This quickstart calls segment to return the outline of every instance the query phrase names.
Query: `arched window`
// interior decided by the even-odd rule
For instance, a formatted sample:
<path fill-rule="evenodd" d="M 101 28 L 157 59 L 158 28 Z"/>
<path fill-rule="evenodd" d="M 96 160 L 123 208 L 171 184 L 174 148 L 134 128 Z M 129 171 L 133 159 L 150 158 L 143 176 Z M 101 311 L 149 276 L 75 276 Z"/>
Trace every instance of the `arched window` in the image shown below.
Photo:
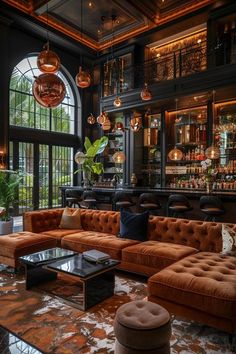
<path fill-rule="evenodd" d="M 75 99 L 70 85 L 64 74 L 59 70 L 58 75 L 62 80 L 66 87 L 66 96 L 62 103 L 57 107 L 53 109 L 44 108 L 37 103 L 34 98 L 32 92 L 32 86 L 35 77 L 39 76 L 41 73 L 37 67 L 36 60 L 37 62 L 37 56 L 32 56 L 24 59 L 14 68 L 10 82 L 10 125 L 18 126 L 36 129 L 74 134 L 75 132 Z"/>
<path fill-rule="evenodd" d="M 37 67 L 37 55 L 32 55 L 25 58 L 16 65 L 11 75 L 9 91 L 9 107 L 10 141 L 9 151 L 10 161 L 10 168 L 23 171 L 25 176 L 19 189 L 19 209 L 15 212 L 20 214 L 27 210 L 43 208 L 57 207 L 61 205 L 61 197 L 60 186 L 65 185 L 73 185 L 73 158 L 75 150 L 78 148 L 76 136 L 78 133 L 77 128 L 79 125 L 77 121 L 80 114 L 80 103 L 78 95 L 76 91 L 76 87 L 65 69 L 60 70 L 57 74 L 63 81 L 66 87 L 66 95 L 63 101 L 58 107 L 50 109 L 40 106 L 36 101 L 32 93 L 32 85 L 35 77 L 41 74 Z"/>

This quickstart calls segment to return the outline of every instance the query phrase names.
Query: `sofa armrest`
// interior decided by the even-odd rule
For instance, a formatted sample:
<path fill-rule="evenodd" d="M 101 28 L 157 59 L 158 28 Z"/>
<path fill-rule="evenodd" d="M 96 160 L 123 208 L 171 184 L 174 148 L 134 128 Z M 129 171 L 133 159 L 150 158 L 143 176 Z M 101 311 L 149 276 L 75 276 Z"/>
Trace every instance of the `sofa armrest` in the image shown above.
<path fill-rule="evenodd" d="M 52 230 L 58 228 L 60 224 L 62 214 L 64 209 L 62 208 L 60 209 L 55 209 L 41 210 L 26 212 L 23 215 L 23 229 L 24 231 L 28 231 L 36 233 L 40 233 L 48 230 Z"/>

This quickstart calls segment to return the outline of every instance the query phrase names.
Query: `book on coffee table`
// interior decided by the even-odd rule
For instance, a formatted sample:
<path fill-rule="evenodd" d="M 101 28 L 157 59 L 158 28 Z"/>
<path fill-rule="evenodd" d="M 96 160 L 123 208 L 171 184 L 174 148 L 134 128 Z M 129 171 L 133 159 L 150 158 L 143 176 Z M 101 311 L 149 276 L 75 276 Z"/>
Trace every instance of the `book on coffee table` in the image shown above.
<path fill-rule="evenodd" d="M 92 262 L 102 263 L 105 262 L 110 259 L 110 256 L 107 254 L 97 250 L 93 249 L 92 250 L 84 251 L 82 254 L 85 259 Z"/>

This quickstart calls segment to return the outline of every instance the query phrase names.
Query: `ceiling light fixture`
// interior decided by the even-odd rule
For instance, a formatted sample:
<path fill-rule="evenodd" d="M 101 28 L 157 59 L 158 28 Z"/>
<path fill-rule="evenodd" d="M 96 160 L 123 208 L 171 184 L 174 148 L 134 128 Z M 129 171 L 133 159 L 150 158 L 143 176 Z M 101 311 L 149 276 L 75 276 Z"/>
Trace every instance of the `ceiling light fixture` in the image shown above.
<path fill-rule="evenodd" d="M 149 89 L 148 90 L 148 86 L 146 82 L 144 86 L 144 87 L 141 92 L 140 95 L 142 100 L 144 101 L 148 101 L 152 99 L 152 95 Z"/>
<path fill-rule="evenodd" d="M 120 107 L 122 104 L 122 102 L 119 96 L 116 96 L 115 101 L 114 99 L 113 105 L 116 107 Z"/>
<path fill-rule="evenodd" d="M 75 78 L 76 84 L 77 86 L 83 89 L 89 87 L 91 83 L 91 78 L 90 74 L 82 69 L 82 55 L 81 55 L 80 56 L 80 60 L 81 64 L 79 68 L 79 72 L 76 76 L 76 80 Z M 83 27 L 83 1 L 81 0 L 81 29 L 80 27 L 81 35 L 81 45 L 82 45 Z M 81 54 L 81 51 L 80 53 Z"/>
<path fill-rule="evenodd" d="M 54 108 L 58 106 L 63 100 L 66 94 L 66 88 L 64 83 L 59 76 L 54 74 L 59 70 L 61 64 L 59 58 L 56 53 L 50 51 L 49 46 L 48 18 L 48 4 L 47 7 L 47 42 L 45 46 L 43 51 L 38 55 L 37 61 L 37 65 L 40 71 L 44 73 L 35 78 L 33 83 L 32 88 L 33 95 L 36 101 L 42 106 L 48 108 Z"/>
<path fill-rule="evenodd" d="M 91 112 L 87 119 L 88 124 L 92 125 L 95 124 L 96 120 L 92 113 Z"/>

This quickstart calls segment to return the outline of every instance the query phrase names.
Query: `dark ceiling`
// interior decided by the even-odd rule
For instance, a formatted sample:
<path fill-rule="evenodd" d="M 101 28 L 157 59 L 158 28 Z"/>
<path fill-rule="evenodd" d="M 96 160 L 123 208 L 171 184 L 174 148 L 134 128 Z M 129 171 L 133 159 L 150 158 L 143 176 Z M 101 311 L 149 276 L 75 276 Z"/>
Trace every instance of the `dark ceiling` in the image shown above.
<path fill-rule="evenodd" d="M 215 0 L 114 0 L 90 0 L 2 0 L 6 3 L 32 16 L 45 24 L 54 28 L 62 32 L 68 36 L 98 51 L 102 50 L 110 46 L 111 42 L 115 44 L 136 36 L 141 33 L 167 22 L 215 2 Z"/>

